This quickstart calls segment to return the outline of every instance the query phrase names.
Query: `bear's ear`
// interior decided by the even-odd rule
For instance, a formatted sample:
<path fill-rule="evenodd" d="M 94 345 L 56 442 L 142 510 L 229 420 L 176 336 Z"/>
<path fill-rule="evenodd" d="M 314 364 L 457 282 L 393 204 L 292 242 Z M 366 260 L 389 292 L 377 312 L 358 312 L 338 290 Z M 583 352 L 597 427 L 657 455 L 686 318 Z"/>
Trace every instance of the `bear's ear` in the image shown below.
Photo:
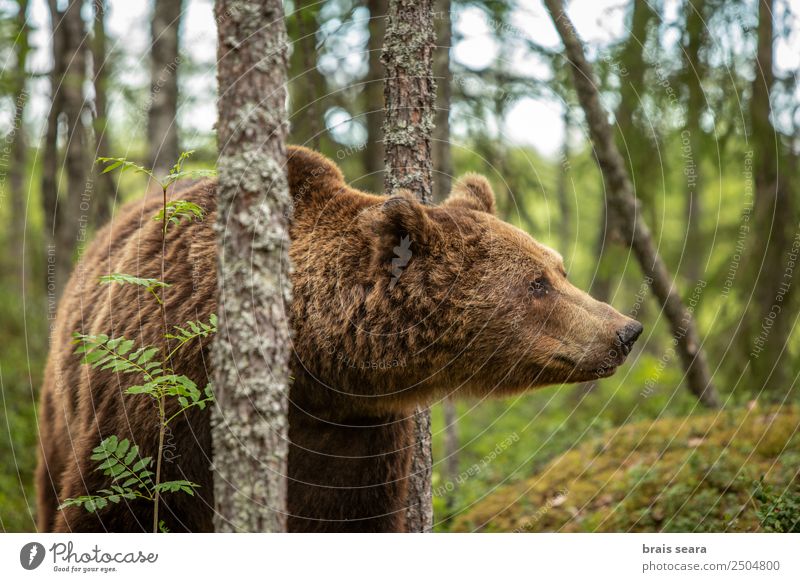
<path fill-rule="evenodd" d="M 486 212 L 491 214 L 495 214 L 495 196 L 491 186 L 486 178 L 478 174 L 470 173 L 461 177 L 454 186 L 450 194 L 445 202 L 445 206 L 458 206 L 478 211 Z"/>
<path fill-rule="evenodd" d="M 435 240 L 438 230 L 435 224 L 429 217 L 423 204 L 416 199 L 412 193 L 406 190 L 398 190 L 397 193 L 383 202 L 372 217 L 371 226 L 373 232 L 377 235 L 376 250 L 376 257 L 381 263 L 389 261 L 393 258 L 410 252 L 408 259 L 416 252 L 424 252 Z"/>
<path fill-rule="evenodd" d="M 301 202 L 319 196 L 327 196 L 340 191 L 345 186 L 344 177 L 335 163 L 320 153 L 302 146 L 287 146 L 287 174 L 290 193 L 293 203 Z"/>

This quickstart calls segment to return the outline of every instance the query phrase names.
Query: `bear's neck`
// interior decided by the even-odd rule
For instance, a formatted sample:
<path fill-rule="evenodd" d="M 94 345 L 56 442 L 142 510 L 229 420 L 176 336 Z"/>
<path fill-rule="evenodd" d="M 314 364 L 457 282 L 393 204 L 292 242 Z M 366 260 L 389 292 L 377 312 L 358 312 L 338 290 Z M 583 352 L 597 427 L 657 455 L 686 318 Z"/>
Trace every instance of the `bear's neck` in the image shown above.
<path fill-rule="evenodd" d="M 289 511 L 288 528 L 290 532 L 405 532 L 405 513 L 413 436 L 413 416 L 391 416 L 365 417 L 333 422 L 302 410 L 294 400 L 289 415 L 290 448 L 289 461 Z"/>

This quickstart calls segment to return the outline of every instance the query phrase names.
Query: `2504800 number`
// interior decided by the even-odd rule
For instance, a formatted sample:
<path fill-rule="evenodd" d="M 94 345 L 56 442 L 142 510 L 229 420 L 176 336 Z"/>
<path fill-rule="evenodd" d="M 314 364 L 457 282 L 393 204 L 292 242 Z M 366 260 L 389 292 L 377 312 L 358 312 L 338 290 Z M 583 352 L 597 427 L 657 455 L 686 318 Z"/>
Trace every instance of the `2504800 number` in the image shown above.
<path fill-rule="evenodd" d="M 764 571 L 778 571 L 780 568 L 780 562 L 776 560 L 774 561 L 766 561 L 764 560 L 752 561 L 739 560 L 731 562 L 731 571 L 751 570 Z"/>

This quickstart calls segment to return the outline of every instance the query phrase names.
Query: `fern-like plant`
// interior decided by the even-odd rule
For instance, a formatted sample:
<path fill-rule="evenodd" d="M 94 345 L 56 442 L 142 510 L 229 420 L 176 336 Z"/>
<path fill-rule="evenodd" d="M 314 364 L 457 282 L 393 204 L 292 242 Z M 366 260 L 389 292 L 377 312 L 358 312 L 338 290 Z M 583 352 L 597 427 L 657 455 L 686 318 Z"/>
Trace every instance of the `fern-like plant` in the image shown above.
<path fill-rule="evenodd" d="M 122 337 L 112 338 L 105 334 L 74 333 L 75 353 L 82 356 L 82 363 L 96 369 L 131 375 L 139 380 L 125 390 L 127 395 L 152 397 L 158 407 L 159 437 L 156 457 L 140 457 L 138 445 L 114 435 L 103 439 L 90 458 L 98 463 L 96 470 L 101 471 L 110 481 L 109 487 L 86 495 L 65 500 L 58 509 L 77 506 L 91 512 L 100 510 L 112 503 L 119 503 L 125 500 L 145 500 L 153 503 L 153 532 L 169 531 L 159 517 L 159 501 L 163 494 L 193 494 L 199 485 L 186 480 L 161 481 L 161 470 L 165 434 L 169 426 L 188 410 L 195 407 L 203 410 L 213 399 L 210 383 L 201 391 L 193 380 L 173 369 L 171 362 L 178 351 L 189 342 L 213 335 L 217 330 L 217 317 L 212 313 L 208 322 L 190 321 L 183 326 L 174 326 L 171 331 L 166 328 L 167 316 L 163 292 L 171 285 L 164 281 L 166 254 L 166 233 L 170 225 L 178 226 L 185 221 L 204 219 L 202 207 L 185 200 L 167 201 L 167 191 L 170 185 L 182 178 L 211 176 L 215 172 L 208 170 L 183 170 L 183 165 L 193 152 L 183 152 L 167 176 L 159 179 L 147 168 L 123 158 L 98 158 L 99 162 L 107 164 L 103 172 L 133 170 L 147 175 L 161 187 L 163 195 L 162 209 L 152 219 L 162 222 L 161 279 L 146 278 L 124 273 L 113 273 L 100 278 L 99 283 L 143 286 L 157 300 L 165 326 L 162 345 L 136 346 L 133 340 Z M 173 398 L 178 404 L 168 412 L 167 401 Z"/>

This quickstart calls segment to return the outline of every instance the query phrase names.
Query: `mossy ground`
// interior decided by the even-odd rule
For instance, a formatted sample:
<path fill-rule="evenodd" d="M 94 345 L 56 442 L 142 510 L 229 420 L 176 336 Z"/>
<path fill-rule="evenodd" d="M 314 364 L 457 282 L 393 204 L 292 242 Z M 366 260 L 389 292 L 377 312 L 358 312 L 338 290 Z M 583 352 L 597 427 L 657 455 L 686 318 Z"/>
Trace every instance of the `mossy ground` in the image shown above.
<path fill-rule="evenodd" d="M 755 407 L 695 416 L 642 421 L 610 430 L 553 459 L 545 468 L 533 476 L 496 490 L 453 519 L 451 531 L 536 532 L 553 531 L 580 532 L 750 532 L 762 530 L 753 493 L 761 477 L 779 493 L 798 489 L 800 465 L 800 407 L 793 405 L 767 409 Z"/>

